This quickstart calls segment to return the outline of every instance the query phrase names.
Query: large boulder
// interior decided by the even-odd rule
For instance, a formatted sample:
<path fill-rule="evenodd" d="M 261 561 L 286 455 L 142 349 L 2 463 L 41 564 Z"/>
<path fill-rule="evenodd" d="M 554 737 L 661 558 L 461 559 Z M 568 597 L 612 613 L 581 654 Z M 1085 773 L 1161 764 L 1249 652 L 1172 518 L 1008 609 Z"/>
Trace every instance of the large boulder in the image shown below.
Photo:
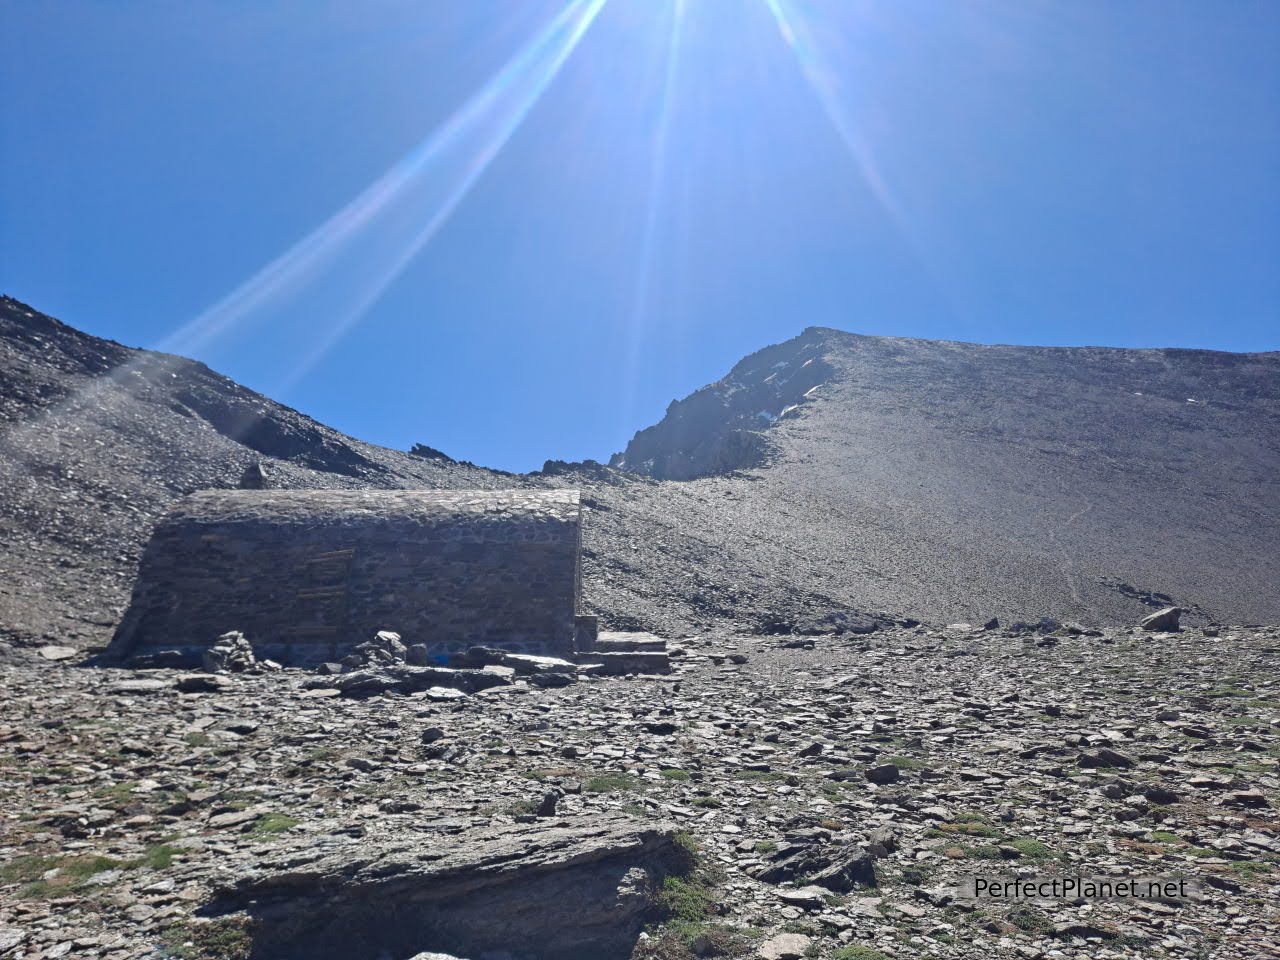
<path fill-rule="evenodd" d="M 501 951 L 548 956 L 627 958 L 645 923 L 656 918 L 653 896 L 667 876 L 689 869 L 689 856 L 668 824 L 610 814 L 568 825 L 556 820 L 479 829 L 446 839 L 432 833 L 380 844 L 346 837 L 308 838 L 258 864 L 227 875 L 203 912 L 212 916 L 243 912 L 254 919 L 254 955 L 281 960 L 369 958 L 380 955 L 415 956 L 424 949 L 468 958 Z"/>
<path fill-rule="evenodd" d="M 1183 609 L 1174 605 L 1159 610 L 1143 618 L 1140 622 L 1141 628 L 1153 631 L 1174 631 L 1179 629 L 1179 622 Z"/>
<path fill-rule="evenodd" d="M 808 843 L 805 838 L 779 847 L 772 855 L 769 862 L 754 872 L 755 878 L 771 884 L 794 882 L 802 878 L 809 882 L 839 893 L 846 893 L 858 886 L 873 887 L 877 885 L 873 856 L 861 846 L 852 843 L 826 842 Z"/>

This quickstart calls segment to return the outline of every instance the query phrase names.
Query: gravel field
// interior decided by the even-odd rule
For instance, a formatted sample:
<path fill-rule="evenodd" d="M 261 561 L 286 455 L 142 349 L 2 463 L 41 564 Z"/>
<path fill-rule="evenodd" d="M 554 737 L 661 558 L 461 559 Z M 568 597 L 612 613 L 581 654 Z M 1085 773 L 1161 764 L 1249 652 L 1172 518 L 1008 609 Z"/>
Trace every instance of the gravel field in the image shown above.
<path fill-rule="evenodd" d="M 870 638 L 691 637 L 667 677 L 589 678 L 552 690 L 515 680 L 473 696 L 436 692 L 356 698 L 338 695 L 321 676 L 295 670 L 204 679 L 217 688 L 195 692 L 189 675 L 95 669 L 17 651 L 0 668 L 7 708 L 0 729 L 0 787 L 8 799 L 0 833 L 0 950 L 15 958 L 241 956 L 232 937 L 223 952 L 191 952 L 262 920 L 243 904 L 246 884 L 304 903 L 321 883 L 317 857 L 337 857 L 343 898 L 395 915 L 391 896 L 357 886 L 352 865 L 395 849 L 379 880 L 394 876 L 414 850 L 440 858 L 549 829 L 580 830 L 622 818 L 642 829 L 673 831 L 697 853 L 691 879 L 667 883 L 676 918 L 632 935 L 637 957 L 768 956 L 767 945 L 787 936 L 804 938 L 803 957 L 1257 957 L 1280 947 L 1280 630 L 1020 634 L 956 627 L 900 629 Z M 1057 875 L 1191 879 L 1197 889 L 1181 899 L 1010 903 L 965 900 L 955 889 L 964 876 Z M 543 905 L 566 928 L 586 922 L 571 900 Z M 332 956 L 378 960 L 378 944 L 364 940 Z M 461 898 L 477 895 L 465 869 L 452 877 Z"/>

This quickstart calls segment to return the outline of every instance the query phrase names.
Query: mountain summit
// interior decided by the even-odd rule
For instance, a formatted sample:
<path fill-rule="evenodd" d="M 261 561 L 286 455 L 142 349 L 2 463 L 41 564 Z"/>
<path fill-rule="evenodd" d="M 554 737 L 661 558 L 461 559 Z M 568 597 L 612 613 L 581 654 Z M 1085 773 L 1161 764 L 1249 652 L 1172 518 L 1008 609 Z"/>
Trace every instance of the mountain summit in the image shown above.
<path fill-rule="evenodd" d="M 1101 622 L 1133 617 L 1131 602 L 1164 603 L 1171 597 L 1210 618 L 1271 622 L 1280 616 L 1280 597 L 1272 586 L 1280 577 L 1280 353 L 1238 354 L 1198 350 L 999 346 L 859 335 L 811 327 L 794 339 L 750 355 L 722 379 L 671 405 L 662 421 L 638 433 L 614 464 L 659 479 L 685 480 L 742 470 L 733 495 L 740 500 L 718 526 L 725 540 L 753 539 L 798 581 L 866 607 L 922 611 L 935 617 L 1039 614 Z"/>

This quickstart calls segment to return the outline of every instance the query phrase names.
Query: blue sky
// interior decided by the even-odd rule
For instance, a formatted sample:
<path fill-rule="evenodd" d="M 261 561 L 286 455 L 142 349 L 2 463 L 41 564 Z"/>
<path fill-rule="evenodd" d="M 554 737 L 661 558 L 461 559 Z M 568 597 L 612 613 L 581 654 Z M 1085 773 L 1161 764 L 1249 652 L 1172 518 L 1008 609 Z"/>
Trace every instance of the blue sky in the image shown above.
<path fill-rule="evenodd" d="M 130 344 L 173 348 L 358 437 L 405 449 L 417 440 L 489 466 L 531 470 L 547 458 L 606 458 L 671 401 L 718 377 L 745 354 L 817 323 L 865 333 L 1016 343 L 1278 349 L 1280 338 L 1280 3 L 1156 0 L 484 0 L 33 2 L 0 5 L 0 289 L 88 331 Z"/>

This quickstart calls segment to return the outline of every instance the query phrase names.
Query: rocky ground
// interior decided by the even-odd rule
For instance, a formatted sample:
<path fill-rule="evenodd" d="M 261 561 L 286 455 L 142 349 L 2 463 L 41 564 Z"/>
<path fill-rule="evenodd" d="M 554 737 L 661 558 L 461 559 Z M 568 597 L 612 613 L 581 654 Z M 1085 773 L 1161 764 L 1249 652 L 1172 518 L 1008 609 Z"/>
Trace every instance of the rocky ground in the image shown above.
<path fill-rule="evenodd" d="M 1253 958 L 1280 951 L 1280 628 L 1024 632 L 956 626 L 884 629 L 866 637 L 700 636 L 683 641 L 670 676 L 588 677 L 558 688 L 516 682 L 468 696 L 437 691 L 348 698 L 302 670 L 181 680 L 173 671 L 121 671 L 81 666 L 71 649 L 8 649 L 0 665 L 5 704 L 0 726 L 0 956 L 7 958 L 245 958 L 266 897 L 287 914 L 292 902 L 359 910 L 372 930 L 430 885 L 442 903 L 478 902 L 525 869 L 551 884 L 542 918 L 571 934 L 613 909 L 648 928 L 598 960 L 706 956 L 877 958 Z M 1180 900 L 1000 903 L 957 896 L 962 877 L 1061 874 L 1187 878 L 1195 884 Z M 639 862 L 589 912 L 565 889 L 599 889 L 599 876 L 568 872 Z M 689 862 L 665 878 L 650 861 L 673 843 L 690 852 Z M 335 938 L 324 957 L 382 960 L 375 948 Z M 424 943 L 382 955 L 397 960 L 444 945 Z M 511 957 L 528 957 L 532 939 L 504 946 Z"/>

